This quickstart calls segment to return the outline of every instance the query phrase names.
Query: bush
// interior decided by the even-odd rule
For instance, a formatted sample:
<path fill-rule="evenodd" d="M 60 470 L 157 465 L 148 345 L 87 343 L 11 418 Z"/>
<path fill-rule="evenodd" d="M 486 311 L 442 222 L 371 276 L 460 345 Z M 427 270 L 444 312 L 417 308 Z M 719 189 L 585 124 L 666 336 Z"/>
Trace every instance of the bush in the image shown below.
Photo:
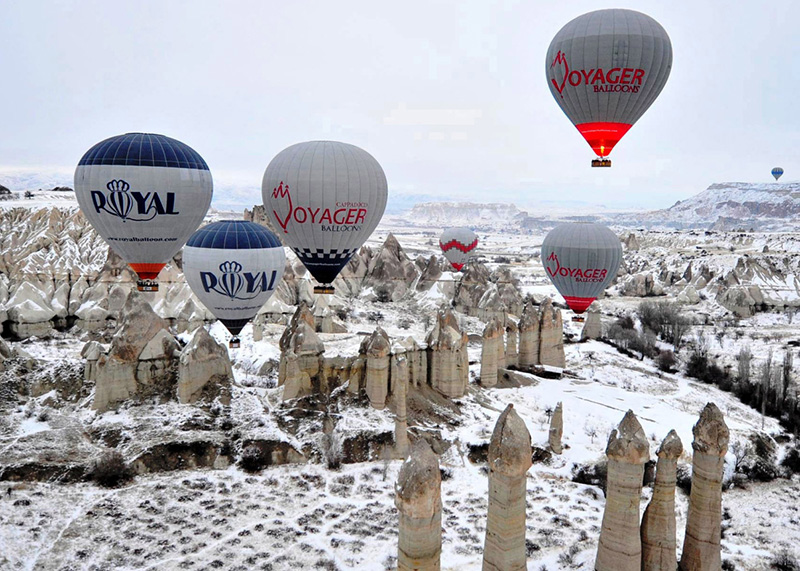
<path fill-rule="evenodd" d="M 667 350 L 665 351 L 661 351 L 656 359 L 657 366 L 661 371 L 666 372 L 674 372 L 677 360 L 672 350 Z"/>
<path fill-rule="evenodd" d="M 676 472 L 676 483 L 677 487 L 689 495 L 691 491 L 691 470 L 688 466 L 684 465 L 678 465 Z"/>
<path fill-rule="evenodd" d="M 655 302 L 645 301 L 639 304 L 637 312 L 643 328 L 651 331 L 665 341 L 671 343 L 676 349 L 680 347 L 683 338 L 688 331 L 691 321 L 680 313 L 680 309 L 678 303 L 663 301 Z"/>
<path fill-rule="evenodd" d="M 630 315 L 624 315 L 616 320 L 615 324 L 621 329 L 632 330 L 635 328 L 635 323 L 633 319 Z"/>
<path fill-rule="evenodd" d="M 243 449 L 239 462 L 239 466 L 244 470 L 251 473 L 258 472 L 264 468 L 268 464 L 260 447 L 255 444 L 251 443 Z"/>
<path fill-rule="evenodd" d="M 792 447 L 794 448 L 789 449 L 780 464 L 787 469 L 791 474 L 800 472 L 800 450 L 796 447 Z"/>
<path fill-rule="evenodd" d="M 774 557 L 770 563 L 770 567 L 778 571 L 800 571 L 800 565 L 794 555 L 785 549 Z"/>
<path fill-rule="evenodd" d="M 747 474 L 750 479 L 754 481 L 765 482 L 769 482 L 775 480 L 778 476 L 778 470 L 774 462 L 769 461 L 762 458 L 757 458 L 747 469 Z"/>
<path fill-rule="evenodd" d="M 103 487 L 114 488 L 132 479 L 133 473 L 129 466 L 127 466 L 121 453 L 115 450 L 111 450 L 103 455 L 94 465 L 91 474 L 91 479 Z"/>

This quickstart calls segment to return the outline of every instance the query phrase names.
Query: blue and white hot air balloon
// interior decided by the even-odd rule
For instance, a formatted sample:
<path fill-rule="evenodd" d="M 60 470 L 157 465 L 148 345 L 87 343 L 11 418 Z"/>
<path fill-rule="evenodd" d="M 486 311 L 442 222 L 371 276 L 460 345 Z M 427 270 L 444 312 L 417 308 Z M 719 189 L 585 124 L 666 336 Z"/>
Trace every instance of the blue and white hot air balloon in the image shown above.
<path fill-rule="evenodd" d="M 239 220 L 214 222 L 195 232 L 189 239 L 183 251 L 183 271 L 189 286 L 197 297 L 220 322 L 224 324 L 233 336 L 230 342 L 232 348 L 240 346 L 238 336 L 246 323 L 252 319 L 273 294 L 281 280 L 285 265 L 285 252 L 278 238 L 265 227 L 248 221 Z"/>
<path fill-rule="evenodd" d="M 774 167 L 771 171 L 772 176 L 774 177 L 776 181 L 784 174 L 784 169 L 781 167 Z"/>
<path fill-rule="evenodd" d="M 181 248 L 203 220 L 212 200 L 212 179 L 208 166 L 199 154 L 186 144 L 163 135 L 143 133 L 128 133 L 103 140 L 89 149 L 80 160 L 74 176 L 76 198 L 84 215 L 98 233 L 138 274 L 140 291 L 156 291 L 159 287 L 155 281 L 161 269 Z"/>

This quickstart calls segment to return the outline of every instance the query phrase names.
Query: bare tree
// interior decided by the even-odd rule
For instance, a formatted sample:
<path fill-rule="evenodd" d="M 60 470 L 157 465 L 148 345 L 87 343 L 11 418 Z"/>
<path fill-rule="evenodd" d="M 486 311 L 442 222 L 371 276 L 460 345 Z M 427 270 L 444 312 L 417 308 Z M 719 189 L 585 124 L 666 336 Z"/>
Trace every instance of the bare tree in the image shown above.
<path fill-rule="evenodd" d="M 772 374 L 772 357 L 773 355 L 772 350 L 770 348 L 766 362 L 762 365 L 760 382 L 762 391 L 761 397 L 762 431 L 764 428 L 767 402 Z"/>
<path fill-rule="evenodd" d="M 782 409 L 785 402 L 792 382 L 793 356 L 790 349 L 787 349 L 784 354 L 783 360 L 781 384 L 781 393 L 780 397 Z"/>
<path fill-rule="evenodd" d="M 737 356 L 738 366 L 738 379 L 740 383 L 750 383 L 751 371 L 752 353 L 748 345 L 741 348 Z"/>

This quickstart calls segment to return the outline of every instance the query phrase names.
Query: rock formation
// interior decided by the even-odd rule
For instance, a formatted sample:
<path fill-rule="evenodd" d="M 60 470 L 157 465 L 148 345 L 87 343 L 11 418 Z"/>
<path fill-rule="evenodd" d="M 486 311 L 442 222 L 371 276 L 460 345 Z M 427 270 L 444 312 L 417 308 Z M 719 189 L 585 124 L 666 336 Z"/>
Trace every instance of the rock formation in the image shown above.
<path fill-rule="evenodd" d="M 179 361 L 177 394 L 179 403 L 191 403 L 197 401 L 207 384 L 214 379 L 221 381 L 225 380 L 229 383 L 233 376 L 232 369 L 227 349 L 224 345 L 217 343 L 203 327 L 199 327 L 188 344 L 181 351 Z"/>
<path fill-rule="evenodd" d="M 593 303 L 585 314 L 585 320 L 580 337 L 581 341 L 592 339 L 599 339 L 602 335 L 602 326 L 600 317 L 600 313 L 596 305 Z"/>
<path fill-rule="evenodd" d="M 595 571 L 640 571 L 642 560 L 642 554 L 639 524 L 641 519 L 639 509 L 644 469 L 644 464 L 649 460 L 649 448 L 648 441 L 642 428 L 632 411 L 628 410 L 618 428 L 611 432 L 606 451 L 608 458 L 608 468 L 606 490 L 606 501 L 595 567 Z"/>
<path fill-rule="evenodd" d="M 95 381 L 98 361 L 105 351 L 102 345 L 96 341 L 88 341 L 81 350 L 81 355 L 86 361 L 84 372 L 84 379 L 90 381 Z"/>
<path fill-rule="evenodd" d="M 409 373 L 408 381 L 410 387 L 418 387 L 427 383 L 428 372 L 427 369 L 427 351 L 422 349 L 419 344 L 410 336 L 395 343 L 403 350 L 408 363 Z"/>
<path fill-rule="evenodd" d="M 392 356 L 392 368 L 391 373 L 393 389 L 393 396 L 395 407 L 395 453 L 397 458 L 404 458 L 408 455 L 409 443 L 407 429 L 407 397 L 409 370 L 408 362 L 405 353 L 399 353 Z"/>
<path fill-rule="evenodd" d="M 526 474 L 531 465 L 531 439 L 530 434 L 523 420 L 519 417 L 510 403 L 498 419 L 490 441 L 488 454 L 489 472 L 489 501 L 483 563 L 483 571 L 524 571 L 526 567 L 525 533 L 526 529 Z"/>
<path fill-rule="evenodd" d="M 322 370 L 322 355 L 326 349 L 314 330 L 314 317 L 306 303 L 301 303 L 286 328 L 279 342 L 281 353 L 279 365 L 279 385 L 287 385 L 283 395 L 284 400 L 308 394 L 313 390 L 327 392 L 327 387 L 324 376 L 320 374 Z"/>
<path fill-rule="evenodd" d="M 563 450 L 562 446 L 563 426 L 563 412 L 562 403 L 559 401 L 552 415 L 549 430 L 549 444 L 551 451 L 557 454 L 561 454 Z"/>
<path fill-rule="evenodd" d="M 683 451 L 682 443 L 676 432 L 672 429 L 662 442 L 657 452 L 658 457 L 655 483 L 652 498 L 644 513 L 641 526 L 642 558 L 641 571 L 673 571 L 677 570 L 675 496 L 677 461 Z"/>
<path fill-rule="evenodd" d="M 113 338 L 108 354 L 101 356 L 97 362 L 95 395 L 92 407 L 103 412 L 114 404 L 137 395 L 143 396 L 158 393 L 162 394 L 171 392 L 174 380 L 170 372 L 175 357 L 178 351 L 178 344 L 168 331 L 166 322 L 158 316 L 140 294 L 133 291 L 127 301 L 123 311 L 124 317 L 121 326 Z"/>
<path fill-rule="evenodd" d="M 438 313 L 436 322 L 426 338 L 429 354 L 430 382 L 434 389 L 451 398 L 458 398 L 464 395 L 468 382 L 469 377 L 467 347 L 468 339 L 467 335 L 461 331 L 455 314 L 448 308 Z"/>
<path fill-rule="evenodd" d="M 373 288 L 379 301 L 394 302 L 398 301 L 408 292 L 409 288 L 417 278 L 419 274 L 416 266 L 407 256 L 393 234 L 389 233 L 385 241 L 373 259 L 369 263 L 365 285 Z"/>
<path fill-rule="evenodd" d="M 430 258 L 418 258 L 416 264 L 421 273 L 417 281 L 415 289 L 418 291 L 428 291 L 433 287 L 442 276 L 441 261 L 437 256 L 431 254 Z"/>
<path fill-rule="evenodd" d="M 361 353 L 366 355 L 366 367 L 365 390 L 372 407 L 380 410 L 385 408 L 389 389 L 390 342 L 387 333 L 378 326 L 373 333 L 362 342 Z"/>
<path fill-rule="evenodd" d="M 532 303 L 528 302 L 524 308 L 518 324 L 519 338 L 518 365 L 524 368 L 528 368 L 539 364 L 540 321 L 538 312 Z"/>
<path fill-rule="evenodd" d="M 681 571 L 708 571 L 721 569 L 721 552 L 722 482 L 724 467 L 724 458 L 728 448 L 729 432 L 722 413 L 714 403 L 708 403 L 701 413 L 699 420 L 693 428 L 693 461 L 692 482 L 685 535 L 680 565 Z"/>
<path fill-rule="evenodd" d="M 409 456 L 401 468 L 395 488 L 396 495 L 395 502 L 399 512 L 398 571 L 439 571 L 442 543 L 442 529 L 441 476 L 438 459 L 426 442 L 420 438 L 414 445 Z"/>
<path fill-rule="evenodd" d="M 518 346 L 517 339 L 518 327 L 509 317 L 506 321 L 506 367 L 516 367 L 518 364 Z"/>
<path fill-rule="evenodd" d="M 547 297 L 542 303 L 540 307 L 540 332 L 539 357 L 539 363 L 543 365 L 561 368 L 565 368 L 565 358 L 563 342 L 563 327 L 561 313 L 560 309 L 553 307 L 551 300 Z"/>
<path fill-rule="evenodd" d="M 498 361 L 498 348 L 502 343 L 501 330 L 501 324 L 495 319 L 491 319 L 485 326 L 482 337 L 481 366 L 480 380 L 483 387 L 493 387 L 497 384 L 498 370 L 499 366 Z"/>
<path fill-rule="evenodd" d="M 496 354 L 497 367 L 505 369 L 507 365 L 506 360 L 505 331 L 504 323 L 506 319 L 506 314 L 504 309 L 500 316 L 495 318 L 497 322 L 497 334 L 498 336 L 496 344 L 497 356 Z"/>

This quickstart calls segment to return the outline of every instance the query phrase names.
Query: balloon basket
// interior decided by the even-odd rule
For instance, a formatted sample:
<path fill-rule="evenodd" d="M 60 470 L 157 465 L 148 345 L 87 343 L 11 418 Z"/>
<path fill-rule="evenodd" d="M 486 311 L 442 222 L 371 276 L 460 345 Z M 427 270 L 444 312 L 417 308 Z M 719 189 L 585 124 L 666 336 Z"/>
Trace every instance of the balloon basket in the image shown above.
<path fill-rule="evenodd" d="M 582 323 L 585 322 L 585 318 L 582 316 L 574 316 L 570 319 L 574 322 Z"/>
<path fill-rule="evenodd" d="M 229 342 L 229 348 L 240 348 L 240 339 L 237 337 L 232 337 Z"/>
<path fill-rule="evenodd" d="M 594 167 L 611 167 L 611 159 L 599 158 L 591 161 L 591 166 Z"/>
<path fill-rule="evenodd" d="M 333 286 L 328 284 L 329 285 L 323 285 L 315 286 L 313 290 L 314 294 L 334 294 L 335 290 Z"/>
<path fill-rule="evenodd" d="M 159 291 L 159 287 L 158 282 L 146 280 L 141 280 L 137 281 L 137 291 L 144 292 L 155 292 Z"/>

